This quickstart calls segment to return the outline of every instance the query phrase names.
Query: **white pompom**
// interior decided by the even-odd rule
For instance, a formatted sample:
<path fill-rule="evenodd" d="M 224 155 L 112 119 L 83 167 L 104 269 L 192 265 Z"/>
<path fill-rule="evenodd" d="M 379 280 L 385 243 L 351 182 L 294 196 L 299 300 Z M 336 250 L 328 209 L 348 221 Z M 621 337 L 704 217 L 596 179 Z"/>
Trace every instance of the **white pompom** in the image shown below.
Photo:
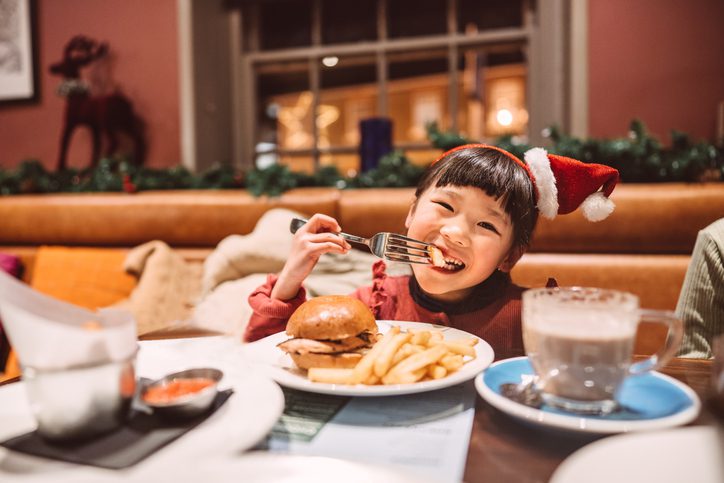
<path fill-rule="evenodd" d="M 614 211 L 615 207 L 614 202 L 604 195 L 603 192 L 599 191 L 588 196 L 581 205 L 583 212 L 585 218 L 592 222 L 597 222 L 606 218 Z"/>
<path fill-rule="evenodd" d="M 542 216 L 549 219 L 555 218 L 559 210 L 558 193 L 555 177 L 551 168 L 547 153 L 543 148 L 533 148 L 524 153 L 524 158 L 528 165 L 535 179 L 538 195 L 537 207 Z"/>

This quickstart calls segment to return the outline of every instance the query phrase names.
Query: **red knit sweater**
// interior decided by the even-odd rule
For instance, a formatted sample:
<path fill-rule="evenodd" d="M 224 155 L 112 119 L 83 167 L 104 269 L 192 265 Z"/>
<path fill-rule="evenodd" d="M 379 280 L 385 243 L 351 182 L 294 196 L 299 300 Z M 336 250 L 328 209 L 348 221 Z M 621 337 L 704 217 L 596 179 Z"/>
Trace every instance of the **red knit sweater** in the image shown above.
<path fill-rule="evenodd" d="M 524 289 L 512 283 L 507 276 L 494 287 L 495 293 L 487 294 L 491 302 L 467 312 L 451 314 L 426 308 L 416 302 L 410 289 L 410 277 L 387 277 L 384 262 L 379 262 L 373 267 L 374 277 L 372 286 L 362 287 L 350 295 L 359 299 L 370 307 L 378 320 L 416 321 L 436 324 L 456 328 L 477 335 L 490 344 L 496 353 L 507 353 L 523 349 L 521 325 L 521 295 Z M 244 341 L 253 341 L 284 330 L 288 319 L 292 314 L 306 299 L 306 292 L 303 287 L 294 298 L 286 301 L 270 299 L 270 295 L 277 279 L 277 275 L 268 275 L 266 283 L 255 290 L 249 297 L 249 302 L 253 312 L 244 335 Z"/>

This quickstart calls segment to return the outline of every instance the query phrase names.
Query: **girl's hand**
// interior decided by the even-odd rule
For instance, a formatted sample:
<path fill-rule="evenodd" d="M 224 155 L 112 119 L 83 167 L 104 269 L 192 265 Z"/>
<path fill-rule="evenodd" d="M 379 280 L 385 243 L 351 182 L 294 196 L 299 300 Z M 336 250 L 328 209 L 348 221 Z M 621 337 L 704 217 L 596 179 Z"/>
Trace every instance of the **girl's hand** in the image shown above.
<path fill-rule="evenodd" d="M 291 252 L 271 293 L 271 299 L 287 300 L 293 298 L 298 292 L 303 282 L 316 265 L 321 255 L 328 252 L 347 253 L 351 248 L 348 242 L 334 233 L 341 232 L 341 228 L 336 220 L 329 216 L 321 214 L 315 214 L 294 235 Z"/>

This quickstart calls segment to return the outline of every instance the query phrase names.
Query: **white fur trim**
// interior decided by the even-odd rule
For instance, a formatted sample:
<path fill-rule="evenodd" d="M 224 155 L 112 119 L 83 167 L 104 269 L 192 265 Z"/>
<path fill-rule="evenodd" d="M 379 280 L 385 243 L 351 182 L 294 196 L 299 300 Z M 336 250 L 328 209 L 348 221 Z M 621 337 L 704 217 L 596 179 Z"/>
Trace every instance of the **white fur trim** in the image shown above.
<path fill-rule="evenodd" d="M 614 202 L 605 196 L 603 192 L 599 191 L 588 196 L 581 205 L 582 210 L 585 218 L 592 222 L 600 221 L 606 218 L 614 211 L 615 207 Z"/>
<path fill-rule="evenodd" d="M 553 174 L 547 154 L 546 150 L 542 148 L 532 148 L 525 153 L 524 158 L 528 165 L 534 177 L 538 193 L 538 199 L 537 206 L 542 216 L 549 219 L 553 219 L 557 215 L 559 207 L 556 180 Z"/>

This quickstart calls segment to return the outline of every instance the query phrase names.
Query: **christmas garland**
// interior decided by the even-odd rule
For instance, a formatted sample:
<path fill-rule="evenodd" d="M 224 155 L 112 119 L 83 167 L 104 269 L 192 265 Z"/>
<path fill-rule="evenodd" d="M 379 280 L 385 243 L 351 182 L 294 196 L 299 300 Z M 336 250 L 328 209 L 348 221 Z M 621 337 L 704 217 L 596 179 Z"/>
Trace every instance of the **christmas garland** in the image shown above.
<path fill-rule="evenodd" d="M 548 151 L 559 155 L 571 157 L 582 161 L 607 165 L 619 170 L 622 181 L 639 183 L 724 181 L 724 149 L 705 142 L 693 143 L 685 133 L 673 130 L 671 134 L 671 147 L 663 147 L 660 142 L 649 134 L 641 121 L 633 120 L 627 138 L 605 140 L 589 139 L 580 139 L 562 134 L 556 127 L 547 129 L 545 133 L 552 143 Z M 505 137 L 498 140 L 496 145 L 520 157 L 533 146 L 516 143 L 513 137 Z"/>
<path fill-rule="evenodd" d="M 351 188 L 407 187 L 416 186 L 426 167 L 412 164 L 401 151 L 394 151 L 380 159 L 378 167 L 351 178 L 342 176 L 334 166 L 322 167 L 312 174 L 293 172 L 286 166 L 277 164 L 266 168 L 241 172 L 229 166 L 219 166 L 199 174 L 192 173 L 182 166 L 165 169 L 153 169 L 136 166 L 123 159 L 102 158 L 96 167 L 81 170 L 70 169 L 49 173 L 38 160 L 25 160 L 14 170 L 0 170 L 0 195 L 71 192 L 134 192 L 151 190 L 208 189 L 246 189 L 256 196 L 264 195 L 277 196 L 292 188 L 310 186 L 327 186 L 342 189 Z M 605 164 L 618 169 L 624 182 L 692 182 L 724 180 L 724 150 L 706 142 L 693 143 L 686 134 L 673 130 L 671 147 L 665 147 L 648 133 L 641 121 L 631 122 L 629 137 L 607 140 L 581 139 L 563 134 L 555 127 L 547 129 L 547 137 L 551 140 L 550 152 L 584 161 Z M 446 150 L 472 141 L 454 132 L 441 132 L 434 122 L 427 127 L 429 141 L 436 148 Z M 520 157 L 532 146 L 521 143 L 510 135 L 497 140 L 494 144 Z"/>

